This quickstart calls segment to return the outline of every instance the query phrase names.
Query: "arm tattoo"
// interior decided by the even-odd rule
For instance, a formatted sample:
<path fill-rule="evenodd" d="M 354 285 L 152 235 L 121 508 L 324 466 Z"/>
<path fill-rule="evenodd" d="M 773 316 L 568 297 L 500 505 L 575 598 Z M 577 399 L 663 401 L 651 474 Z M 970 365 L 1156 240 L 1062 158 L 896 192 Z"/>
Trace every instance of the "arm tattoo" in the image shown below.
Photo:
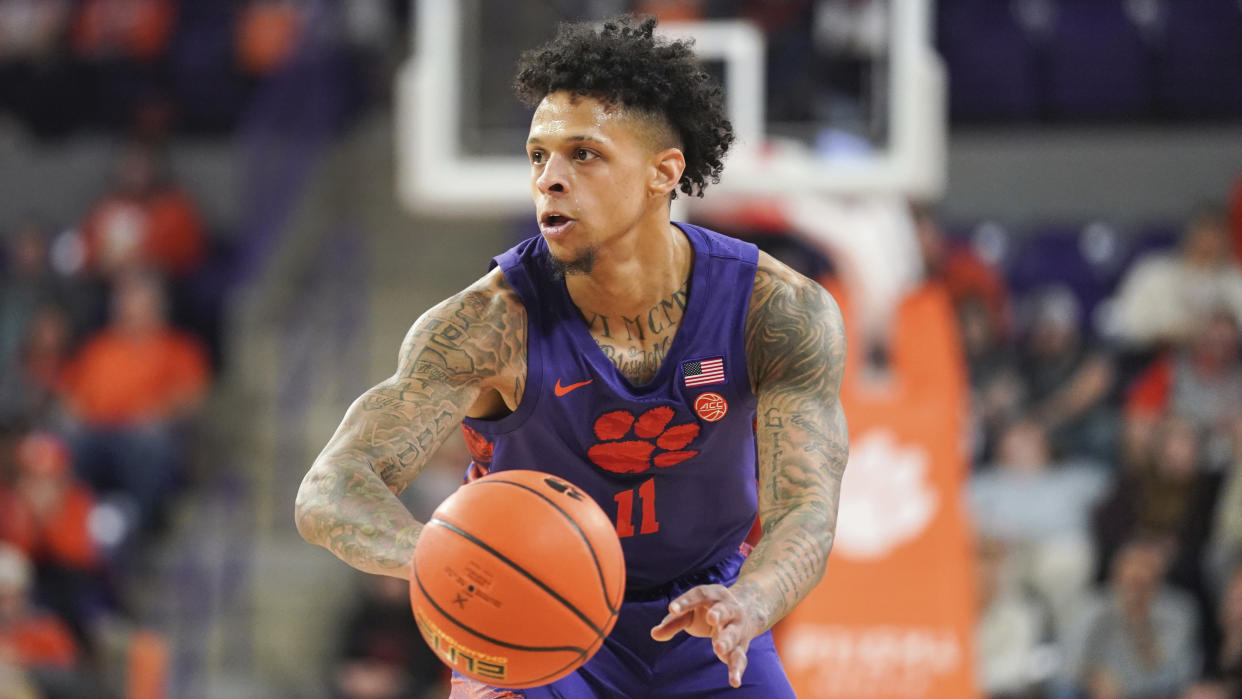
<path fill-rule="evenodd" d="M 526 357 L 526 321 L 524 309 L 498 273 L 428 311 L 412 327 L 402 345 L 397 373 L 361 395 L 348 409 L 345 418 L 304 479 L 296 500 L 296 524 L 306 540 L 325 547 L 349 564 L 363 571 L 403 577 L 421 527 L 396 497 L 412 481 L 485 389 L 496 389 L 516 403 L 524 388 Z"/>
<path fill-rule="evenodd" d="M 755 603 L 756 612 L 766 629 L 791 610 L 822 578 L 835 529 L 840 487 L 848 455 L 848 431 L 839 396 L 845 357 L 845 340 L 840 313 L 830 295 L 819 286 L 780 266 L 761 263 L 756 275 L 746 333 L 747 360 L 752 387 L 758 398 L 759 505 L 763 536 L 743 567 L 736 590 Z"/>

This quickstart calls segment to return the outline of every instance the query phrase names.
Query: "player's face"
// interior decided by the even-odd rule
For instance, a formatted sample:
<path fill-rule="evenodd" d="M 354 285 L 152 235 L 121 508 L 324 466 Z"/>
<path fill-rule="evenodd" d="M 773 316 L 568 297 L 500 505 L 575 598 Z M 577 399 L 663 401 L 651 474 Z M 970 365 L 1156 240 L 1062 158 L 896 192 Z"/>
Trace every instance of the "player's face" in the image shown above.
<path fill-rule="evenodd" d="M 531 187 L 540 229 L 553 255 L 571 272 L 589 272 L 590 262 L 600 249 L 619 236 L 634 228 L 649 209 L 654 196 L 650 186 L 656 174 L 654 147 L 638 118 L 593 98 L 560 91 L 544 97 L 533 117 L 526 149 L 531 166 Z"/>

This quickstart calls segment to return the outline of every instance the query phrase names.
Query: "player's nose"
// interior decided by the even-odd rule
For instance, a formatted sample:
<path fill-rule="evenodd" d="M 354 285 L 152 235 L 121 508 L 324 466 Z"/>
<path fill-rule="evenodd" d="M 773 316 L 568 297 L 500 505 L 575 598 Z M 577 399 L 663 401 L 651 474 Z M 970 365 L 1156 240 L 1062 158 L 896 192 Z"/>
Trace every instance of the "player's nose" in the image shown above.
<path fill-rule="evenodd" d="M 568 170 L 569 164 L 566 159 L 556 154 L 548 155 L 548 159 L 536 178 L 536 185 L 541 194 L 560 193 L 567 192 L 569 183 Z"/>

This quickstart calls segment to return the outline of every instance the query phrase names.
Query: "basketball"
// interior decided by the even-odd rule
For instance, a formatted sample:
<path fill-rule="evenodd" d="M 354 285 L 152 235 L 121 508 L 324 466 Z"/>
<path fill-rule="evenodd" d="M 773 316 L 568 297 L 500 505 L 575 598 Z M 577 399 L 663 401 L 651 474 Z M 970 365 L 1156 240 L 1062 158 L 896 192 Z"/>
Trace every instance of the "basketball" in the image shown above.
<path fill-rule="evenodd" d="M 410 590 L 413 613 L 423 637 L 440 658 L 458 673 L 493 686 L 518 689 L 548 684 L 576 670 L 598 650 L 615 623 L 625 587 L 625 567 L 620 543 L 611 521 L 590 497 L 563 479 L 538 471 L 510 470 L 491 474 L 460 488 L 437 508 L 418 539 L 411 565 Z"/>

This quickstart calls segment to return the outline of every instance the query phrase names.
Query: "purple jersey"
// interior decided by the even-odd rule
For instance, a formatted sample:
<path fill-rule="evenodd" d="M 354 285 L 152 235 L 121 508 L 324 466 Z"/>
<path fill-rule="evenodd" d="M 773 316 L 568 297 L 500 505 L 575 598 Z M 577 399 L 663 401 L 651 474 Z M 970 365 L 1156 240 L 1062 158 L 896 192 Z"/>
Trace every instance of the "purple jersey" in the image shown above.
<path fill-rule="evenodd" d="M 616 524 L 625 556 L 629 590 L 653 589 L 718 563 L 738 551 L 755 520 L 757 508 L 754 420 L 756 400 L 749 387 L 744 344 L 745 326 L 758 255 L 756 247 L 690 224 L 676 224 L 686 235 L 695 251 L 688 296 L 680 325 L 654 378 L 647 385 L 632 385 L 596 343 L 563 282 L 553 272 L 543 237 L 534 236 L 494 259 L 525 306 L 529 318 L 527 382 L 517 411 L 497 420 L 464 419 L 463 426 L 477 470 L 536 469 L 563 477 L 591 495 Z M 626 319 L 612 333 L 657 332 L 670 321 L 665 309 L 656 306 L 644 316 Z"/>

